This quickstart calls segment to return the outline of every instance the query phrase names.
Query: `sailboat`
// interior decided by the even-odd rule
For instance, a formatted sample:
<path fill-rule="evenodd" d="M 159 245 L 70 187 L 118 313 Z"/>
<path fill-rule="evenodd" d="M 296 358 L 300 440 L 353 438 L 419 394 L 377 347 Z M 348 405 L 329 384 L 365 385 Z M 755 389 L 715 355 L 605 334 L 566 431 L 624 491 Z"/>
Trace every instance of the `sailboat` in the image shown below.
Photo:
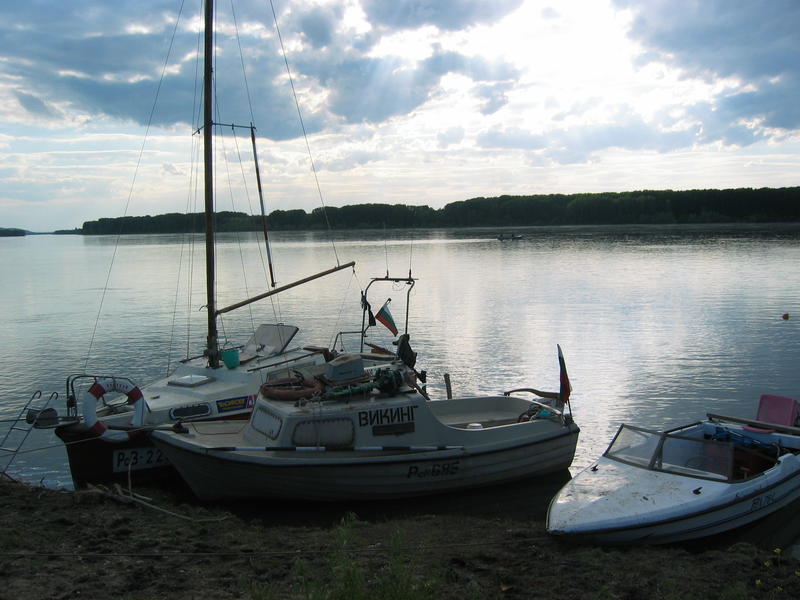
<path fill-rule="evenodd" d="M 259 389 L 267 380 L 288 382 L 284 387 L 291 388 L 292 375 L 302 369 L 322 367 L 336 358 L 336 353 L 325 346 L 291 346 L 299 327 L 281 323 L 260 325 L 241 346 L 221 349 L 217 326 L 218 317 L 222 314 L 332 273 L 354 267 L 355 262 L 348 262 L 286 285 L 273 289 L 227 307 L 218 307 L 215 291 L 215 251 L 213 131 L 216 124 L 213 119 L 212 59 L 213 41 L 213 1 L 205 2 L 203 144 L 204 170 L 206 294 L 207 327 L 206 346 L 202 354 L 185 360 L 169 375 L 141 387 L 124 375 L 102 375 L 86 373 L 68 377 L 66 383 L 66 414 L 31 415 L 29 422 L 41 427 L 55 427 L 55 433 L 65 444 L 72 478 L 76 487 L 112 480 L 141 481 L 164 476 L 172 470 L 169 460 L 149 441 L 148 432 L 157 427 L 167 427 L 177 423 L 222 419 L 227 420 L 247 419 L 253 409 Z M 359 353 L 367 365 L 403 364 L 395 352 L 381 348 Z M 378 278 L 414 285 L 410 272 L 406 278 Z M 360 351 L 364 350 L 367 325 L 362 325 Z M 363 308 L 365 316 L 369 306 L 364 295 Z"/>

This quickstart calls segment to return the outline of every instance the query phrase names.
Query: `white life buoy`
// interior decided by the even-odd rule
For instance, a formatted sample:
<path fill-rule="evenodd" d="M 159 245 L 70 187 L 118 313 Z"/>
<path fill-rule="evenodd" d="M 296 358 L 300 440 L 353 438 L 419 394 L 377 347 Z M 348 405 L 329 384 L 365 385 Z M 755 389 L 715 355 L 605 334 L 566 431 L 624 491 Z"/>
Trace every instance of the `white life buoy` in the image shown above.
<path fill-rule="evenodd" d="M 133 414 L 131 426 L 135 428 L 140 427 L 143 423 L 145 406 L 144 397 L 139 387 L 126 379 L 106 378 L 104 379 L 96 379 L 94 384 L 83 394 L 82 401 L 83 417 L 86 426 L 99 437 L 114 442 L 122 442 L 130 440 L 131 434 L 125 431 L 109 430 L 105 424 L 99 420 L 96 413 L 97 403 L 107 392 L 114 391 L 125 394 L 128 399 L 127 403 L 133 406 Z"/>

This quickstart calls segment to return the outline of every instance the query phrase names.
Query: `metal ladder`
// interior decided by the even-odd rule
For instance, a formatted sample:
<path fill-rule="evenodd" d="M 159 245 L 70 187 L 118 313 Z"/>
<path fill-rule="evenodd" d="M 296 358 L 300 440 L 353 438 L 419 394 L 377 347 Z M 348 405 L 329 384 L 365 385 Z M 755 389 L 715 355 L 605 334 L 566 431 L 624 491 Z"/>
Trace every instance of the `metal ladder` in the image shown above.
<path fill-rule="evenodd" d="M 7 475 L 7 471 L 15 459 L 19 451 L 33 428 L 47 428 L 55 426 L 58 422 L 58 417 L 55 409 L 49 407 L 52 402 L 57 399 L 58 393 L 54 391 L 42 406 L 36 407 L 42 397 L 41 391 L 36 391 L 24 406 L 5 434 L 0 445 L 0 460 L 8 459 L 0 474 Z M 17 437 L 18 442 L 14 445 L 12 435 Z"/>

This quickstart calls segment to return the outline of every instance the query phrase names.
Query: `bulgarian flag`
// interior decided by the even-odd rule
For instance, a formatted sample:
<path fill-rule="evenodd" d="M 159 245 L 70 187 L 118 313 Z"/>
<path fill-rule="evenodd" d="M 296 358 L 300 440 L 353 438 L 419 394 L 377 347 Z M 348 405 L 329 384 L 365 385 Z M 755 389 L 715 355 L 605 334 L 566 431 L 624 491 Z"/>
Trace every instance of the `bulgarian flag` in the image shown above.
<path fill-rule="evenodd" d="M 388 305 L 391 299 L 387 299 L 387 300 L 375 316 L 376 320 L 380 322 L 396 336 L 398 333 L 398 331 L 393 318 L 389 309 Z"/>
<path fill-rule="evenodd" d="M 560 370 L 560 383 L 559 400 L 564 403 L 567 403 L 572 389 L 568 376 L 562 351 L 559 345 L 557 345 L 558 351 L 558 358 Z"/>

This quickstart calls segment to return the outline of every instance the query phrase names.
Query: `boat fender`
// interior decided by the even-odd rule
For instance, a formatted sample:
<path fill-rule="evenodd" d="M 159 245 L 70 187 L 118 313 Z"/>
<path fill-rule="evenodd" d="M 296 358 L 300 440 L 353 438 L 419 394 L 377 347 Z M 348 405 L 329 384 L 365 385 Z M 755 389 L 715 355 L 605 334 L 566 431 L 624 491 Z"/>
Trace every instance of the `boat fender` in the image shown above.
<path fill-rule="evenodd" d="M 144 397 L 139 387 L 126 379 L 105 378 L 95 380 L 94 384 L 85 391 L 82 398 L 82 406 L 85 425 L 100 438 L 113 442 L 124 442 L 129 440 L 133 434 L 126 431 L 109 430 L 105 424 L 96 416 L 97 402 L 107 393 L 113 391 L 125 394 L 128 398 L 127 403 L 133 406 L 133 414 L 131 426 L 137 428 L 143 425 L 145 404 Z"/>

